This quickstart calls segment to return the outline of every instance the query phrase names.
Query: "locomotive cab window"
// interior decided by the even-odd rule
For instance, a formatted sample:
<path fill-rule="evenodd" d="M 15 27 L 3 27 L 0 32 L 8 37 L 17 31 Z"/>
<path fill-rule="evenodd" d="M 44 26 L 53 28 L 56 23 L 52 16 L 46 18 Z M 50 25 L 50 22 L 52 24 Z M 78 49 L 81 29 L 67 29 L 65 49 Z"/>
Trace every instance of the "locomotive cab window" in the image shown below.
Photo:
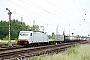
<path fill-rule="evenodd" d="M 32 36 L 32 33 L 29 35 Z"/>

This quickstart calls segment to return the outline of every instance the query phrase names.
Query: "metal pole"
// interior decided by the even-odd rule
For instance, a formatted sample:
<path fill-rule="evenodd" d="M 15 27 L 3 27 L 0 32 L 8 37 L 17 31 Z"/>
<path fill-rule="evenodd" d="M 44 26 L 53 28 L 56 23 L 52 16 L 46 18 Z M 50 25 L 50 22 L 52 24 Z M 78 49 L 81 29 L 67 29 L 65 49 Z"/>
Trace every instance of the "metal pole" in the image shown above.
<path fill-rule="evenodd" d="M 7 7 L 6 10 L 8 10 L 9 20 L 9 37 L 8 46 L 11 47 L 12 46 L 10 37 L 11 27 L 11 16 L 12 12 L 10 10 L 9 11 Z"/>
<path fill-rule="evenodd" d="M 35 20 L 33 20 L 33 30 L 34 32 L 36 27 L 35 26 Z"/>
<path fill-rule="evenodd" d="M 40 28 L 42 28 L 43 33 L 44 31 L 44 26 L 40 26 Z"/>
<path fill-rule="evenodd" d="M 9 42 L 8 46 L 11 46 L 11 38 L 10 40 L 11 32 L 11 13 L 10 11 L 9 18 Z"/>
<path fill-rule="evenodd" d="M 56 39 L 58 40 L 58 30 L 59 24 L 56 29 L 56 36 L 57 38 Z"/>

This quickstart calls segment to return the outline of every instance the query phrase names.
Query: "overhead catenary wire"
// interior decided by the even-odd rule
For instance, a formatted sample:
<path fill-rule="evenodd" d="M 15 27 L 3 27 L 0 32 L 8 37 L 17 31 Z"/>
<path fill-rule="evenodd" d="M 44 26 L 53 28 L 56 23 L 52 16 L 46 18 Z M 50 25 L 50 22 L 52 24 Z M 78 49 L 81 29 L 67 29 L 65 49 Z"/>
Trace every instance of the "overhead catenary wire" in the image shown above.
<path fill-rule="evenodd" d="M 44 0 L 51 5 L 53 8 L 54 6 L 55 11 L 56 10 L 61 14 L 59 10 L 57 8 L 59 7 L 47 0 Z M 68 20 L 70 20 L 68 18 L 64 17 L 62 18 L 64 18 Z M 66 12 L 66 11 L 65 10 L 65 12 Z"/>
<path fill-rule="evenodd" d="M 54 10 L 56 10 L 60 13 L 56 8 L 57 8 L 65 12 L 66 13 L 67 13 L 72 16 L 76 18 L 77 18 L 77 17 L 69 13 L 63 9 L 62 9 L 51 2 L 47 0 L 44 0 L 56 9 Z M 69 20 L 70 22 L 73 21 L 65 17 L 65 19 Z M 82 20 L 79 20 L 80 22 L 74 22 L 80 24 L 81 21 Z"/>
<path fill-rule="evenodd" d="M 47 0 L 44 1 L 46 1 L 50 3 L 48 4 L 53 5 L 57 8 L 59 7 L 55 5 Z M 59 16 L 65 19 L 71 21 L 69 22 L 73 21 L 65 17 Z M 29 0 L 28 1 L 30 2 L 39 7 L 41 6 L 36 5 L 36 4 Z M 54 10 L 56 10 L 61 14 L 57 9 Z M 67 12 L 68 14 L 72 16 L 72 15 Z M 65 10 L 64 12 L 66 12 Z M 75 17 L 75 16 L 74 15 L 74 17 Z"/>
<path fill-rule="evenodd" d="M 84 10 L 82 6 L 81 1 L 79 0 L 81 7 L 84 13 Z"/>
<path fill-rule="evenodd" d="M 56 10 L 60 13 L 56 8 L 60 9 L 66 13 L 67 13 L 72 16 L 76 18 L 77 18 L 77 17 L 69 13 L 63 9 L 62 9 L 51 2 L 47 0 L 44 0 L 56 9 L 54 10 Z M 73 21 L 65 17 L 65 19 L 69 20 L 70 22 Z M 79 25 L 79 22 L 75 22 L 78 23 Z"/>
<path fill-rule="evenodd" d="M 83 22 L 85 19 L 78 6 L 76 2 L 74 1 L 76 0 L 73 0 L 80 13 L 83 19 L 84 19 Z M 83 13 L 84 11 L 84 10 L 82 6 L 81 1 L 79 0 Z M 80 25 L 82 24 L 79 25 L 82 26 L 84 24 Z M 85 25 L 87 25 L 86 23 Z M 86 14 L 85 13 L 85 15 L 86 15 Z"/>
<path fill-rule="evenodd" d="M 13 11 L 14 15 L 18 16 L 17 15 L 21 17 L 22 16 L 26 17 L 26 19 L 30 19 L 30 17 L 25 16 L 14 12 Z M 53 24 L 52 23 L 48 23 L 49 25 L 53 26 Z M 4 9 L 1 8 L 2 11 L 5 12 Z M 38 20 L 40 22 L 46 23 L 47 24 L 46 22 L 40 21 Z M 36 20 L 38 19 L 34 19 Z M 31 19 L 32 19 L 32 18 L 31 17 Z M 59 22 L 59 24 L 60 24 L 60 23 Z"/>
<path fill-rule="evenodd" d="M 33 1 L 27 0 L 29 1 L 35 5 L 41 8 L 41 7 L 32 2 Z M 65 19 L 71 21 L 69 22 L 73 21 L 65 17 L 63 17 Z M 62 17 L 61 15 L 59 18 L 62 19 L 60 17 Z M 58 15 L 53 14 L 56 16 Z M 78 21 L 77 23 L 79 23 Z M 60 13 L 60 12 L 59 11 L 59 13 Z"/>
<path fill-rule="evenodd" d="M 16 3 L 9 0 L 8 1 L 12 3 L 13 3 L 18 6 L 19 6 L 24 9 L 30 12 L 35 14 L 36 15 L 46 18 L 47 17 L 45 17 L 34 12 L 29 9 L 26 8 Z"/>
<path fill-rule="evenodd" d="M 19 16 L 23 16 L 27 19 L 29 19 L 31 18 L 27 16 L 26 16 L 13 12 L 14 14 Z M 46 23 L 47 25 L 47 23 L 34 18 L 34 19 L 32 17 L 31 19 L 35 20 L 36 20 L 40 23 L 41 22 L 42 23 Z M 53 23 L 48 23 L 48 24 L 53 26 Z M 66 23 L 68 22 L 64 22 L 62 23 Z M 60 21 L 59 24 L 61 23 Z"/>
<path fill-rule="evenodd" d="M 84 10 L 80 0 L 79 0 L 83 13 L 85 13 L 86 16 L 86 14 Z M 84 19 L 85 21 L 85 18 Z"/>
<path fill-rule="evenodd" d="M 22 15 L 18 13 L 13 12 L 14 15 L 22 17 L 24 16 L 24 18 L 28 19 L 32 19 L 34 18 L 31 18 L 27 16 Z M 39 21 L 37 22 L 46 23 L 47 24 L 46 22 L 41 21 L 37 19 L 35 19 L 35 20 Z M 48 23 L 48 26 L 49 25 L 54 26 L 53 23 Z M 0 8 L 3 12 L 5 12 L 4 9 Z M 59 25 L 61 23 L 60 21 Z M 33 21 L 33 20 L 32 20 L 32 21 Z"/>
<path fill-rule="evenodd" d="M 10 2 L 14 3 L 14 4 L 19 6 L 29 11 L 30 11 L 29 9 L 25 8 L 22 6 L 9 0 Z M 31 12 L 42 17 L 44 17 L 36 13 L 31 11 Z M 44 11 L 48 12 L 45 10 L 44 10 Z M 23 3 L 24 3 L 24 2 L 23 1 Z M 25 4 L 26 4 L 26 3 L 25 2 Z"/>
<path fill-rule="evenodd" d="M 76 17 L 74 18 L 79 18 L 77 17 L 63 9 L 59 7 L 51 2 L 47 0 L 45 0 L 45 1 L 59 9 L 68 14 L 71 16 Z"/>
<path fill-rule="evenodd" d="M 9 0 L 10 2 L 14 3 L 14 4 L 19 6 L 29 11 L 30 13 L 30 10 L 26 8 L 25 8 L 22 6 Z M 47 18 L 36 13 L 31 11 L 33 13 L 42 17 Z M 49 20 L 50 20 L 50 19 L 49 18 Z"/>
<path fill-rule="evenodd" d="M 39 5 L 37 5 L 31 1 L 29 0 L 28 1 L 41 8 L 42 9 Z M 57 11 L 60 13 L 58 10 Z M 61 15 L 61 17 L 62 17 L 62 16 Z M 63 16 L 63 18 L 64 18 L 64 17 Z"/>
<path fill-rule="evenodd" d="M 41 20 L 40 22 L 42 22 Z M 28 11 L 29 11 L 29 10 L 28 9 Z M 22 15 L 21 14 L 21 16 L 22 16 Z M 25 17 L 25 16 L 24 15 L 24 17 Z"/>
<path fill-rule="evenodd" d="M 18 4 L 13 2 L 9 0 L 10 2 L 14 3 L 14 4 L 19 6 L 29 11 L 30 11 L 30 10 L 23 7 Z M 55 16 L 59 19 L 62 19 L 60 17 L 54 14 L 50 14 Z M 39 14 L 34 13 L 37 15 Z M 44 11 L 46 11 L 45 9 Z M 41 17 L 43 17 L 42 15 Z M 23 1 L 23 3 L 24 3 L 24 2 Z M 26 3 L 25 2 L 25 4 L 26 4 Z M 32 11 L 31 10 L 31 12 L 32 12 Z M 50 20 L 50 19 L 49 18 L 49 20 Z M 66 21 L 65 20 L 65 22 L 66 22 Z"/>
<path fill-rule="evenodd" d="M 18 14 L 17 13 L 17 15 L 18 15 Z M 29 16 L 29 18 L 30 18 L 30 17 Z M 50 23 L 50 25 L 51 25 L 51 24 Z M 53 24 L 52 25 L 53 27 Z"/>
<path fill-rule="evenodd" d="M 0 16 L 0 19 L 3 20 L 3 19 L 8 20 L 7 18 Z M 4 9 L 0 8 L 1 11 L 4 12 L 5 12 Z"/>
<path fill-rule="evenodd" d="M 76 2 L 74 1 L 76 0 L 73 0 L 80 13 L 83 19 L 83 17 L 84 17 L 79 8 Z"/>
<path fill-rule="evenodd" d="M 33 1 L 27 0 L 30 2 L 34 4 L 32 5 L 29 3 L 27 3 L 23 1 L 19 0 L 20 1 L 26 4 L 30 5 L 35 7 L 42 10 L 48 13 L 48 14 L 52 14 L 51 15 L 58 18 L 58 19 L 62 19 L 59 17 L 62 17 L 62 18 L 67 20 L 67 19 L 63 17 L 55 14 L 51 12 L 46 10 L 47 9 L 44 9 L 38 5 L 35 4 L 36 3 L 31 2 Z M 68 18 L 68 20 L 69 20 L 69 19 Z M 36 6 L 35 6 L 34 5 L 35 5 Z"/>
<path fill-rule="evenodd" d="M 60 20 L 61 18 L 60 17 L 54 14 L 53 15 L 59 18 Z M 23 0 L 22 2 L 24 3 Z M 38 7 L 40 7 L 39 5 Z M 45 9 L 44 11 L 46 11 Z M 31 4 L 30 3 L 30 5 L 31 5 Z"/>
<path fill-rule="evenodd" d="M 13 12 L 15 15 L 16 15 L 23 16 L 17 13 Z M 5 12 L 4 9 L 0 8 L 1 11 Z M 48 24 L 54 26 L 56 25 L 50 24 Z M 29 18 L 30 17 L 26 18 L 29 19 Z M 43 23 L 45 23 L 44 21 Z M 25 15 L 25 17 L 26 17 L 26 16 Z"/>

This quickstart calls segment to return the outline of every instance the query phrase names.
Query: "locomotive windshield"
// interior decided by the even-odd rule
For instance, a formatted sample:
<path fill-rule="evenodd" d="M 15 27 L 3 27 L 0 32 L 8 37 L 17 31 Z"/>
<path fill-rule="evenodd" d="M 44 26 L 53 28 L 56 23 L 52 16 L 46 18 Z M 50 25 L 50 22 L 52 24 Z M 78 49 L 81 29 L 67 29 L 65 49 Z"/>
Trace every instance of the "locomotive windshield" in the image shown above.
<path fill-rule="evenodd" d="M 18 35 L 23 36 L 28 36 L 28 32 L 20 32 L 20 34 Z"/>

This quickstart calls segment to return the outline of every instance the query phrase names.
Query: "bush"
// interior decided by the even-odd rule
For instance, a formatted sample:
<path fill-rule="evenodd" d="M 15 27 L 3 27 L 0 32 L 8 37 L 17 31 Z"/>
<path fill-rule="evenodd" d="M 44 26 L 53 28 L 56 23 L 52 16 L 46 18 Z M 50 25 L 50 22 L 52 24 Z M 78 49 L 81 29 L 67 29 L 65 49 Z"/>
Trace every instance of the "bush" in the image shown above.
<path fill-rule="evenodd" d="M 4 39 L 3 37 L 3 40 L 8 40 L 9 38 L 7 35 Z"/>

